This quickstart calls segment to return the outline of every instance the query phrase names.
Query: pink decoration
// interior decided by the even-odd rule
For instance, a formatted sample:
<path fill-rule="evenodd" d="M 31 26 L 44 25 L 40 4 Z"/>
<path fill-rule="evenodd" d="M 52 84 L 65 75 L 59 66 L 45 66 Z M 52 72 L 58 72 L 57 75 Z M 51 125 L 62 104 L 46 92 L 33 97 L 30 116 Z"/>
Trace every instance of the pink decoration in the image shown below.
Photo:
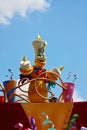
<path fill-rule="evenodd" d="M 64 100 L 64 102 L 72 102 L 73 98 L 73 95 L 75 84 L 71 82 L 64 82 L 63 84 L 67 89 L 68 90 L 64 90 L 63 96 Z"/>
<path fill-rule="evenodd" d="M 19 128 L 19 130 L 23 130 L 23 124 L 19 123 L 16 123 L 15 126 L 15 128 Z"/>
<path fill-rule="evenodd" d="M 18 122 L 19 123 L 16 123 L 14 127 L 20 129 L 18 130 L 23 130 L 23 125 L 24 124 L 22 124 Z M 32 130 L 30 128 L 26 128 L 24 130 Z"/>
<path fill-rule="evenodd" d="M 25 130 L 32 130 L 29 128 L 25 128 Z"/>

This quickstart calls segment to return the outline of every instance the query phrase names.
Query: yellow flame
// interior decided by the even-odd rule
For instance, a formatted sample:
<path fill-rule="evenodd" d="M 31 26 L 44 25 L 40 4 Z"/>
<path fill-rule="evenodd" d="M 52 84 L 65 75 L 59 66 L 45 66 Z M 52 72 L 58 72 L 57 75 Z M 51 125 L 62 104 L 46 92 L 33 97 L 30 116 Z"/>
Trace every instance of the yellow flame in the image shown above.
<path fill-rule="evenodd" d="M 27 59 L 24 55 L 23 60 L 25 63 L 27 60 Z"/>
<path fill-rule="evenodd" d="M 38 33 L 37 40 L 40 41 L 41 41 L 42 38 L 41 38 L 39 34 Z"/>
<path fill-rule="evenodd" d="M 64 68 L 64 66 L 61 66 L 58 68 L 61 72 Z"/>

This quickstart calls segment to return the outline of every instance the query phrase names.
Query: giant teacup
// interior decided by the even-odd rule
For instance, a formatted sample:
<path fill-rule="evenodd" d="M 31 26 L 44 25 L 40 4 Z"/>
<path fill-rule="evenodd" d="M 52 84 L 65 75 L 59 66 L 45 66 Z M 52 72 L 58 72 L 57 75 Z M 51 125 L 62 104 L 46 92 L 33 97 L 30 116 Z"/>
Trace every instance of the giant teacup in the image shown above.
<path fill-rule="evenodd" d="M 14 102 L 15 100 L 15 96 L 14 95 L 16 91 L 15 87 L 16 88 L 17 81 L 15 80 L 6 80 L 8 81 L 4 81 L 3 83 L 4 89 L 5 87 L 5 91 L 7 98 L 8 102 Z"/>
<path fill-rule="evenodd" d="M 64 82 L 63 85 L 66 89 L 65 91 L 64 89 L 63 96 L 64 102 L 72 102 L 73 100 L 73 96 L 75 85 L 73 82 Z"/>

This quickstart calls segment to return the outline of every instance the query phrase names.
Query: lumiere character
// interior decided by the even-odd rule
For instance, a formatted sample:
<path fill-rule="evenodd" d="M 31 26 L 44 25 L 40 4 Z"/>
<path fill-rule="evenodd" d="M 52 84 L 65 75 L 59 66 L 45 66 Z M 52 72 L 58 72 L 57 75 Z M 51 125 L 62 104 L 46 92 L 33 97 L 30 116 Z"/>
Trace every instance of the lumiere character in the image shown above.
<path fill-rule="evenodd" d="M 35 57 L 34 61 L 35 65 L 31 65 L 31 63 L 27 60 L 28 59 L 24 57 L 22 62 L 20 64 L 20 70 L 21 74 L 20 75 L 20 79 L 25 78 L 29 78 L 31 81 L 29 85 L 28 94 L 30 102 L 41 102 L 45 103 L 43 102 L 48 102 L 48 99 L 44 97 L 48 97 L 48 89 L 46 85 L 47 83 L 51 83 L 49 86 L 53 85 L 51 84 L 53 83 L 48 81 L 49 80 L 44 80 L 44 78 L 48 78 L 52 80 L 56 80 L 58 79 L 57 75 L 50 73 L 44 73 L 47 71 L 44 67 L 46 63 L 46 59 L 47 60 L 45 56 L 45 47 L 47 46 L 47 42 L 42 40 L 40 36 L 38 35 L 36 40 L 32 43 L 33 47 L 34 47 Z M 55 71 L 54 72 L 59 74 L 60 75 L 62 69 L 58 70 L 54 69 L 51 71 Z M 35 79 L 37 80 L 34 80 Z"/>
<path fill-rule="evenodd" d="M 31 74 L 32 78 L 32 79 L 36 78 L 40 75 L 42 75 L 38 78 L 45 78 L 46 76 L 46 74 L 41 74 L 47 70 L 44 68 L 44 67 L 46 63 L 45 50 L 46 45 L 47 47 L 47 43 L 46 41 L 42 41 L 41 37 L 38 35 L 37 39 L 32 43 L 33 47 L 34 47 L 35 57 L 34 61 L 35 65 L 33 65 L 33 73 Z M 30 101 L 33 102 L 47 102 L 47 100 L 41 97 L 39 97 L 41 96 L 37 94 L 36 89 L 37 89 L 40 94 L 45 97 L 49 96 L 48 95 L 48 91 L 46 85 L 46 80 L 37 80 L 36 84 L 35 85 L 35 81 L 31 82 L 30 84 L 28 93 Z"/>

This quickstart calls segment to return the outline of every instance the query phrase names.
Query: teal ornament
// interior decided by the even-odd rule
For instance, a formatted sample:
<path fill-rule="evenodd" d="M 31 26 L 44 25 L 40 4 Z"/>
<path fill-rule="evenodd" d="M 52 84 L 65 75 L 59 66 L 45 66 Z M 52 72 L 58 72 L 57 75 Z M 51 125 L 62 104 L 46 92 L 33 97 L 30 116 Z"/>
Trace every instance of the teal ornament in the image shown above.
<path fill-rule="evenodd" d="M 47 130 L 57 130 L 53 127 L 52 127 Z"/>
<path fill-rule="evenodd" d="M 50 81 L 49 80 L 47 87 L 48 90 L 51 90 L 51 86 L 53 88 L 55 88 L 55 84 L 56 85 L 54 82 Z"/>
<path fill-rule="evenodd" d="M 54 124 L 52 122 L 52 127 L 47 130 L 57 130 L 54 128 Z"/>
<path fill-rule="evenodd" d="M 46 116 L 45 122 L 44 120 L 43 123 L 44 125 L 51 124 L 52 124 L 52 127 L 47 130 L 56 130 L 54 127 L 54 125 L 52 121 L 48 119 L 48 115 L 44 112 L 42 112 L 43 115 L 47 115 Z"/>

